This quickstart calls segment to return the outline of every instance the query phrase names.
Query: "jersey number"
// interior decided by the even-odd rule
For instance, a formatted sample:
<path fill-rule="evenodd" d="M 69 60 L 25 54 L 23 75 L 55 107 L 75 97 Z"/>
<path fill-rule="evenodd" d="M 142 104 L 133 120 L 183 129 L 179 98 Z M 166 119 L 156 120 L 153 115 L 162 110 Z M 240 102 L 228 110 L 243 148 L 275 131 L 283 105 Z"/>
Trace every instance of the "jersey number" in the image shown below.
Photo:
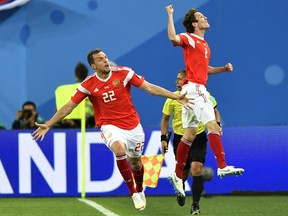
<path fill-rule="evenodd" d="M 111 91 L 105 92 L 101 95 L 103 95 L 103 99 L 105 103 L 112 102 L 110 101 L 115 101 L 116 100 L 114 91 L 113 90 Z"/>
<path fill-rule="evenodd" d="M 135 147 L 135 152 L 140 152 L 141 151 L 142 153 L 144 146 L 144 142 L 140 143 L 137 143 Z"/>
<path fill-rule="evenodd" d="M 207 48 L 203 48 L 205 49 L 205 58 L 207 59 L 208 58 L 207 53 L 208 55 L 208 51 Z"/>

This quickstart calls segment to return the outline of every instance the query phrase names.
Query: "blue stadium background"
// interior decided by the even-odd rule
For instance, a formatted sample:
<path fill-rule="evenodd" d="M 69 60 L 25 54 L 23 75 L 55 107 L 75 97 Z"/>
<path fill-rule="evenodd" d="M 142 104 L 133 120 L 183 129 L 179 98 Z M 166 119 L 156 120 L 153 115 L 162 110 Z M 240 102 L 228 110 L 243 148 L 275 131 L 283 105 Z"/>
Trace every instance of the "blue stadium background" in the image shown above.
<path fill-rule="evenodd" d="M 55 112 L 54 91 L 58 85 L 74 82 L 74 68 L 77 62 L 81 61 L 86 63 L 86 55 L 89 50 L 100 47 L 107 53 L 108 57 L 119 65 L 128 65 L 148 80 L 171 90 L 175 90 L 175 80 L 176 72 L 183 67 L 183 59 L 181 49 L 173 47 L 167 37 L 167 18 L 165 6 L 170 3 L 175 5 L 175 15 L 176 29 L 178 33 L 184 31 L 182 24 L 183 16 L 190 7 L 195 7 L 207 15 L 211 28 L 205 36 L 212 50 L 211 65 L 220 66 L 232 61 L 235 70 L 233 73 L 210 76 L 208 88 L 217 99 L 225 126 L 260 125 L 282 125 L 288 122 L 288 105 L 285 92 L 288 91 L 287 78 L 288 62 L 287 39 L 288 33 L 286 12 L 288 8 L 288 2 L 281 0 L 270 1 L 266 0 L 253 1 L 247 0 L 238 1 L 220 0 L 171 1 L 139 0 L 104 1 L 94 0 L 71 1 L 67 0 L 31 0 L 28 4 L 11 10 L 1 11 L 0 16 L 0 60 L 1 68 L 0 121 L 9 129 L 17 111 L 25 100 L 35 101 L 42 116 L 47 119 Z M 159 127 L 164 98 L 154 97 L 137 89 L 132 89 L 136 107 L 141 116 L 144 127 Z"/>
<path fill-rule="evenodd" d="M 167 37 L 167 15 L 165 9 L 166 4 L 174 4 L 176 28 L 178 33 L 184 31 L 182 24 L 183 17 L 189 7 L 195 7 L 204 13 L 208 18 L 211 28 L 205 36 L 212 50 L 211 65 L 220 66 L 232 61 L 234 68 L 234 73 L 209 76 L 208 89 L 216 97 L 224 125 L 223 141 L 227 155 L 227 161 L 231 164 L 244 167 L 246 174 L 238 178 L 229 178 L 222 180 L 215 178 L 205 187 L 209 193 L 229 193 L 234 190 L 245 191 L 287 191 L 288 173 L 287 163 L 288 159 L 288 106 L 286 93 L 288 89 L 287 71 L 288 67 L 287 35 L 287 19 L 288 1 L 276 0 L 272 2 L 267 0 L 248 1 L 214 0 L 175 1 L 137 0 L 102 0 L 83 0 L 79 1 L 59 0 L 32 0 L 24 6 L 0 12 L 0 84 L 1 88 L 0 99 L 0 120 L 9 130 L 17 112 L 25 100 L 35 101 L 42 117 L 48 119 L 55 111 L 55 103 L 54 92 L 57 86 L 74 82 L 74 67 L 80 61 L 86 63 L 86 55 L 89 50 L 99 47 L 104 50 L 111 60 L 120 65 L 127 65 L 150 81 L 175 91 L 175 79 L 177 71 L 183 68 L 182 49 L 173 47 Z M 24 153 L 19 150 L 20 142 L 24 145 L 20 135 L 28 132 L 30 141 L 30 131 L 8 131 L 0 130 L 0 172 L 2 177 L 0 187 L 0 196 L 24 196 L 18 190 L 19 184 L 22 180 L 19 176 L 19 157 Z M 146 133 L 146 149 L 157 150 L 159 136 L 150 137 L 151 131 L 158 133 L 161 119 L 164 98 L 154 97 L 133 87 L 132 92 L 134 101 Z M 50 189 L 40 176 L 37 169 L 32 163 L 34 188 L 30 195 L 50 195 Z M 166 164 L 175 161 L 173 156 L 169 160 L 165 160 L 161 173 L 163 174 L 157 191 L 146 191 L 150 193 L 174 193 L 166 179 L 168 172 Z M 68 160 L 75 162 L 76 148 L 76 139 L 69 140 L 72 132 L 68 130 L 67 135 Z M 46 138 L 45 142 L 37 144 L 42 148 L 49 161 L 53 161 L 53 139 Z M 67 170 L 73 170 L 68 179 L 69 187 L 69 195 L 76 193 L 77 170 L 67 165 Z M 207 164 L 217 170 L 213 156 L 208 149 Z M 3 185 L 9 186 L 11 182 L 14 193 L 3 192 Z M 123 190 L 114 192 L 126 194 L 126 188 L 122 185 Z M 105 147 L 107 154 L 111 157 L 111 153 Z M 103 174 L 102 171 L 95 174 Z"/>

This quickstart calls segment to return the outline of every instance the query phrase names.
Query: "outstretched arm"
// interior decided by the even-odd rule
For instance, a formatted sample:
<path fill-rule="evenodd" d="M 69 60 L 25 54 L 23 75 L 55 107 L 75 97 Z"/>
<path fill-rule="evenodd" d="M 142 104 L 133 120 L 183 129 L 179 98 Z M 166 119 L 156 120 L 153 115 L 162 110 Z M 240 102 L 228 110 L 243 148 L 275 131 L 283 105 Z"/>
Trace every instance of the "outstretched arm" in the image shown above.
<path fill-rule="evenodd" d="M 168 16 L 168 36 L 169 40 L 170 40 L 174 43 L 179 44 L 181 39 L 180 39 L 179 35 L 176 34 L 174 23 L 173 15 L 174 9 L 173 5 L 168 5 L 167 7 L 166 5 L 166 9 Z"/>
<path fill-rule="evenodd" d="M 191 104 L 194 104 L 192 98 L 186 98 L 186 94 L 180 95 L 178 95 L 166 89 L 156 85 L 150 83 L 145 80 L 144 81 L 142 84 L 139 88 L 147 92 L 152 95 L 160 96 L 173 99 L 176 100 L 183 105 L 186 109 L 190 109 L 191 108 Z"/>
<path fill-rule="evenodd" d="M 40 124 L 36 122 L 35 125 L 38 126 L 37 130 L 35 130 L 32 134 L 33 140 L 38 140 L 40 139 L 42 141 L 44 139 L 45 135 L 54 124 L 55 126 L 55 124 L 63 119 L 72 112 L 75 107 L 77 107 L 78 104 L 74 103 L 71 99 L 70 101 L 56 112 L 53 117 L 44 124 Z"/>
<path fill-rule="evenodd" d="M 232 72 L 233 70 L 233 65 L 230 63 L 226 64 L 225 66 L 221 67 L 216 67 L 208 66 L 208 74 L 211 75 L 220 73 L 225 72 Z"/>

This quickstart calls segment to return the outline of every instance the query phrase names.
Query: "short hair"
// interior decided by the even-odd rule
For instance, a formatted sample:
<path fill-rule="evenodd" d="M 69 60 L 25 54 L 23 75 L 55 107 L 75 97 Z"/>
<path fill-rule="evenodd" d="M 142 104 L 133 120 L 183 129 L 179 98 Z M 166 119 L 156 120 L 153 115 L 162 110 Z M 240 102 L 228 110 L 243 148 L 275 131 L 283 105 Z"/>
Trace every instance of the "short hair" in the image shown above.
<path fill-rule="evenodd" d="M 103 51 L 99 48 L 97 48 L 95 49 L 90 51 L 87 55 L 87 60 L 90 66 L 92 66 L 92 65 L 94 62 L 93 55 L 95 54 L 97 54 Z"/>
<path fill-rule="evenodd" d="M 80 62 L 76 65 L 75 70 L 75 75 L 76 79 L 78 79 L 81 83 L 88 75 L 88 69 L 85 64 L 84 64 Z"/>
<path fill-rule="evenodd" d="M 187 70 L 183 69 L 179 71 L 178 70 L 178 74 L 183 74 L 184 77 L 186 77 L 186 71 Z"/>
<path fill-rule="evenodd" d="M 198 12 L 195 8 L 191 8 L 185 15 L 183 22 L 184 23 L 182 23 L 186 30 L 186 32 L 193 33 L 194 33 L 195 29 L 193 25 L 191 24 L 194 22 L 198 22 L 198 20 L 196 20 L 195 13 Z"/>
<path fill-rule="evenodd" d="M 22 106 L 22 109 L 24 109 L 24 106 L 28 105 L 32 105 L 35 110 L 36 110 L 36 106 L 34 102 L 30 101 L 26 101 Z"/>

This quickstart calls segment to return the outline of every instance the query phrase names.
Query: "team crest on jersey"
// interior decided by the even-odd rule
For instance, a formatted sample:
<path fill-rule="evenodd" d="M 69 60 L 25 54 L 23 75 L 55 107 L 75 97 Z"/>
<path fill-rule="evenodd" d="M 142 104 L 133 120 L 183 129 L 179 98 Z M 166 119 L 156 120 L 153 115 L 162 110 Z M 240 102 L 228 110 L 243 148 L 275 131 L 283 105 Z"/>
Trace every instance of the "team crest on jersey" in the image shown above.
<path fill-rule="evenodd" d="M 118 80 L 113 80 L 113 84 L 116 88 L 117 87 L 120 85 L 120 80 L 116 79 Z"/>

